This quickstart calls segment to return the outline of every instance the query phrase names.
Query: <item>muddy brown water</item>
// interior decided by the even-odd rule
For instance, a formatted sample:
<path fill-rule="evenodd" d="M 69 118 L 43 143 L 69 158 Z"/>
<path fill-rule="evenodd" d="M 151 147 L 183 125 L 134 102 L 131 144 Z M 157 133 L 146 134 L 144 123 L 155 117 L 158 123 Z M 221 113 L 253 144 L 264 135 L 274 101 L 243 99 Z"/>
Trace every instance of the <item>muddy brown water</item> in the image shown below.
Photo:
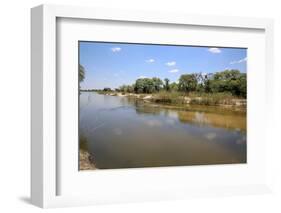
<path fill-rule="evenodd" d="M 80 148 L 86 149 L 93 156 L 96 167 L 100 169 L 133 168 L 167 166 L 180 166 L 214 164 L 246 163 L 246 113 L 219 107 L 199 107 L 191 106 L 184 109 L 157 105 L 123 97 L 103 95 L 92 92 L 81 92 L 80 97 L 79 132 L 80 138 L 83 138 Z"/>

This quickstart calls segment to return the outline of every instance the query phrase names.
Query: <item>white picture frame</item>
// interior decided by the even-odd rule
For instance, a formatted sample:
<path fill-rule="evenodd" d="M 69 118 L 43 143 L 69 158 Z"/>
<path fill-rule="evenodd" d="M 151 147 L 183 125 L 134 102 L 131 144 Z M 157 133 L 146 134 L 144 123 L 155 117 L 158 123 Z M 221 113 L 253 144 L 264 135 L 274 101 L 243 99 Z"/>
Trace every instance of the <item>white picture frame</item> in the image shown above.
<path fill-rule="evenodd" d="M 265 178 L 253 184 L 238 182 L 231 184 L 217 184 L 216 186 L 204 187 L 200 186 L 200 183 L 193 183 L 194 188 L 177 187 L 171 186 L 167 188 L 163 184 L 157 192 L 144 191 L 142 194 L 137 193 L 133 194 L 133 189 L 129 192 L 120 192 L 112 191 L 112 196 L 108 193 L 100 196 L 97 194 L 93 196 L 85 194 L 73 195 L 58 195 L 58 190 L 60 167 L 58 164 L 59 155 L 57 143 L 57 93 L 58 83 L 56 74 L 57 66 L 57 20 L 60 18 L 68 19 L 95 20 L 103 20 L 124 22 L 147 23 L 163 25 L 212 27 L 232 29 L 247 29 L 260 30 L 264 32 L 265 52 L 263 75 L 267 78 L 263 79 L 265 86 L 262 90 L 265 95 L 265 102 L 263 106 L 270 112 L 262 118 L 262 125 L 266 130 L 263 135 L 265 139 L 263 143 L 264 147 L 270 146 L 270 114 L 272 106 L 272 96 L 269 92 L 273 86 L 272 84 L 273 74 L 273 21 L 269 19 L 243 18 L 237 17 L 223 17 L 166 13 L 156 13 L 141 11 L 128 11 L 107 9 L 66 6 L 42 5 L 31 9 L 31 56 L 32 82 L 31 95 L 32 99 L 31 108 L 32 115 L 31 122 L 31 170 L 31 199 L 32 203 L 43 208 L 82 205 L 89 205 L 93 204 L 149 200 L 159 200 L 183 198 L 188 197 L 221 195 L 246 194 L 270 192 L 270 161 L 266 161 L 264 167 L 259 172 L 264 173 Z M 178 170 L 174 168 L 163 168 L 158 175 Z M 267 160 L 265 151 L 260 154 Z M 187 169 L 182 167 L 179 172 L 183 172 Z M 138 175 L 144 175 L 141 171 Z M 171 178 L 176 178 L 172 174 Z M 119 193 L 123 193 L 122 197 Z"/>

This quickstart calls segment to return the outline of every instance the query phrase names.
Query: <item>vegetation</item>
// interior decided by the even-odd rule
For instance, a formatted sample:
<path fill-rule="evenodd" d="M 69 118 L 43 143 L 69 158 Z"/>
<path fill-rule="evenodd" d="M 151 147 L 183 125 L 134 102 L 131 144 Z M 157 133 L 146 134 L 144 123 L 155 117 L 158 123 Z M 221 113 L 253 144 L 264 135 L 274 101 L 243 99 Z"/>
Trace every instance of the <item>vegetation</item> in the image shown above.
<path fill-rule="evenodd" d="M 246 98 L 247 89 L 247 77 L 245 73 L 241 73 L 237 70 L 227 70 L 222 72 L 216 73 L 212 79 L 208 79 L 207 82 L 208 80 L 206 91 L 215 93 L 218 92 L 230 92 L 232 95 Z"/>
<path fill-rule="evenodd" d="M 196 91 L 198 86 L 198 81 L 196 77 L 196 74 L 184 74 L 186 75 L 181 75 L 179 80 L 179 84 L 178 87 L 179 91 L 186 92 L 188 93 L 192 91 Z"/>
<path fill-rule="evenodd" d="M 83 66 L 79 64 L 79 82 L 83 82 L 83 81 L 85 78 L 85 70 Z"/>
<path fill-rule="evenodd" d="M 178 81 L 170 83 L 170 79 L 165 78 L 163 82 L 161 79 L 156 77 L 150 78 L 138 78 L 133 85 L 123 85 L 114 90 L 108 87 L 107 87 L 102 90 L 86 90 L 89 91 L 96 91 L 103 94 L 119 95 L 116 93 L 122 93 L 123 95 L 130 94 L 130 96 L 142 99 L 145 97 L 151 101 L 158 103 L 173 104 L 182 104 L 213 105 L 217 105 L 221 104 L 226 105 L 238 105 L 245 106 L 246 104 L 245 99 L 247 95 L 247 77 L 246 73 L 242 73 L 238 70 L 227 70 L 211 74 L 205 74 L 199 73 L 185 74 L 181 75 Z M 81 69 L 81 73 L 85 73 L 84 69 Z M 82 74 L 80 79 L 83 79 Z"/>
<path fill-rule="evenodd" d="M 103 89 L 104 92 L 108 92 L 112 91 L 111 88 L 106 87 L 106 88 Z"/>
<path fill-rule="evenodd" d="M 135 84 L 131 85 L 123 85 L 119 87 L 116 91 L 126 93 L 135 93 L 139 94 L 146 93 L 144 94 L 158 93 L 161 91 L 166 91 L 175 94 L 174 92 L 179 92 L 184 93 L 188 95 L 192 92 L 195 92 L 201 96 L 205 94 L 227 93 L 232 95 L 238 97 L 246 98 L 247 78 L 245 73 L 242 73 L 238 70 L 225 70 L 225 71 L 214 73 L 216 74 L 204 74 L 200 73 L 186 74 L 180 76 L 178 83 L 174 82 L 170 84 L 170 80 L 165 77 L 164 82 L 160 79 L 155 77 L 153 78 L 142 78 L 136 80 Z"/>
<path fill-rule="evenodd" d="M 149 78 L 145 78 L 137 79 L 134 85 L 133 85 L 135 93 L 152 93 L 159 92 L 163 87 L 163 83 L 161 79 L 155 77 L 151 79 Z"/>

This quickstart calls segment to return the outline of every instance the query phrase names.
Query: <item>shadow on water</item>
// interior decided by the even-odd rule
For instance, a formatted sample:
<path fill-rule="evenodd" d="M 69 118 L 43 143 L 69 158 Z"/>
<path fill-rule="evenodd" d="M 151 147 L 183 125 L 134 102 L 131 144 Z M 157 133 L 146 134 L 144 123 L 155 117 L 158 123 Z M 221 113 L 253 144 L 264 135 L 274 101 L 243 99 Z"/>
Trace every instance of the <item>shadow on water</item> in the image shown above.
<path fill-rule="evenodd" d="M 198 165 L 206 164 L 237 163 L 246 163 L 246 113 L 244 112 L 216 107 L 191 106 L 183 108 L 166 105 L 159 105 L 133 99 L 122 97 L 99 95 L 95 93 L 81 93 L 80 102 L 80 148 L 85 149 L 90 153 L 94 155 L 97 167 L 102 169 L 117 168 L 129 168 L 163 166 Z M 87 144 L 82 142 L 87 140 Z"/>

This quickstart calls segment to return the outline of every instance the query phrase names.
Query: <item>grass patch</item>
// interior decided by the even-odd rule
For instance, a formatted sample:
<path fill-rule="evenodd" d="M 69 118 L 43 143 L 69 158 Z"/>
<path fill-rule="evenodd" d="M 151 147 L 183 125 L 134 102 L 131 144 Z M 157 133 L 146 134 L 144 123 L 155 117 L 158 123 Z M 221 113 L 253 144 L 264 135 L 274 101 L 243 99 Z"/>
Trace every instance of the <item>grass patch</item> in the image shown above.
<path fill-rule="evenodd" d="M 185 102 L 185 98 L 183 93 L 174 91 L 169 92 L 165 91 L 160 91 L 159 93 L 153 94 L 152 101 L 153 101 L 157 103 L 177 104 L 183 104 Z"/>
<path fill-rule="evenodd" d="M 239 99 L 239 98 L 234 96 L 230 93 L 191 93 L 189 94 L 190 100 L 190 104 L 203 105 L 235 105 L 235 100 Z"/>

